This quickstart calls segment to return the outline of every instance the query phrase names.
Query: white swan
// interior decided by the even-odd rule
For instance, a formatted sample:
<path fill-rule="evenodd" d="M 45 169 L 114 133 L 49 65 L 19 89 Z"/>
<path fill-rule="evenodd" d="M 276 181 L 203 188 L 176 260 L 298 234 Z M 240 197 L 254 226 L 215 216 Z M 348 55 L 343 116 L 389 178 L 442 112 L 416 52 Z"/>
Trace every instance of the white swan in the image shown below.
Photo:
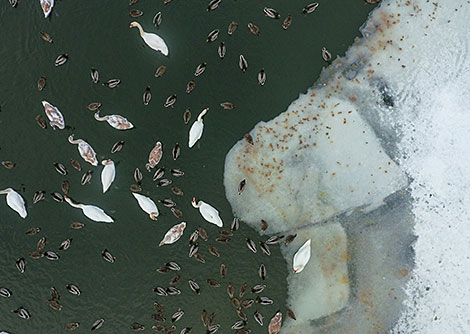
<path fill-rule="evenodd" d="M 138 203 L 142 210 L 148 214 L 152 220 L 157 220 L 159 213 L 158 209 L 156 205 L 153 200 L 148 197 L 136 193 L 132 193 L 138 202 Z"/>
<path fill-rule="evenodd" d="M 192 205 L 193 207 L 198 208 L 200 212 L 204 219 L 210 223 L 217 225 L 218 227 L 222 227 L 223 223 L 220 217 L 219 218 L 219 213 L 215 208 L 208 204 L 202 201 L 198 201 L 196 205 L 196 201 L 194 197 L 193 196 Z"/>
<path fill-rule="evenodd" d="M 120 130 L 124 130 L 131 129 L 135 126 L 130 122 L 124 117 L 120 115 L 108 115 L 100 117 L 99 113 L 99 109 L 94 115 L 94 118 L 99 121 L 105 121 L 114 128 Z"/>
<path fill-rule="evenodd" d="M 168 56 L 169 51 L 167 46 L 163 39 L 159 36 L 155 34 L 149 33 L 144 32 L 144 31 L 141 26 L 138 22 L 133 21 L 130 25 L 130 28 L 134 27 L 138 27 L 141 36 L 145 43 L 151 48 L 157 51 L 160 51 L 163 55 Z"/>
<path fill-rule="evenodd" d="M 311 239 L 308 239 L 303 245 L 295 254 L 293 260 L 293 272 L 296 273 L 300 273 L 304 268 L 307 264 L 310 258 L 311 250 L 310 243 L 311 245 Z"/>
<path fill-rule="evenodd" d="M 165 244 L 171 244 L 177 241 L 181 237 L 186 226 L 186 222 L 182 222 L 182 223 L 175 225 L 167 232 L 162 240 L 159 244 L 159 247 Z"/>
<path fill-rule="evenodd" d="M 101 176 L 101 180 L 103 188 L 103 193 L 105 193 L 109 188 L 115 178 L 115 166 L 114 162 L 110 159 L 106 160 L 104 160 L 100 163 L 105 166 L 102 171 Z"/>
<path fill-rule="evenodd" d="M 7 194 L 6 199 L 8 206 L 19 214 L 23 219 L 27 217 L 27 213 L 24 200 L 21 195 L 11 188 L 7 188 L 5 189 L 0 191 L 0 194 Z"/>
<path fill-rule="evenodd" d="M 95 166 L 99 165 L 98 164 L 98 161 L 96 157 L 96 154 L 92 147 L 85 141 L 81 139 L 74 140 L 74 134 L 73 134 L 68 137 L 68 141 L 73 144 L 78 144 L 78 149 L 80 154 L 84 160 Z"/>
<path fill-rule="evenodd" d="M 41 7 L 43 11 L 45 18 L 47 18 L 51 12 L 54 5 L 54 0 L 40 0 Z"/>
<path fill-rule="evenodd" d="M 73 207 L 82 209 L 83 212 L 85 216 L 94 221 L 98 222 L 102 222 L 111 223 L 115 221 L 103 211 L 101 208 L 91 205 L 89 205 L 74 203 L 72 201 L 68 196 L 64 195 L 64 199 L 69 205 Z"/>
<path fill-rule="evenodd" d="M 193 124 L 190 129 L 189 134 L 189 140 L 188 144 L 189 148 L 192 148 L 197 141 L 201 138 L 203 131 L 204 126 L 202 118 L 207 112 L 210 108 L 204 108 L 206 109 L 202 110 L 197 119 Z"/>

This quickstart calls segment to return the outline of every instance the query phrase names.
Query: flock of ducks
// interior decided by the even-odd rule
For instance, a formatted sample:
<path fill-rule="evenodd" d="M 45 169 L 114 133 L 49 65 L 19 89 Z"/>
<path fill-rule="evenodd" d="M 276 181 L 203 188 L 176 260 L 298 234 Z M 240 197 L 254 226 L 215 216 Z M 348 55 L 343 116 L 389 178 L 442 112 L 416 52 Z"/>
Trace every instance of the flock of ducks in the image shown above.
<path fill-rule="evenodd" d="M 240 300 L 235 297 L 234 286 L 230 282 L 227 286 L 227 292 L 240 320 L 234 323 L 231 328 L 238 334 L 247 334 L 252 331 L 247 327 L 248 321 L 245 311 L 255 303 L 268 306 L 274 302 L 268 297 Z M 114 219 L 102 209 L 94 205 L 78 203 L 69 197 L 58 192 L 54 192 L 51 197 L 58 202 L 65 202 L 74 208 L 81 209 L 85 217 L 96 222 L 113 223 Z M 154 221 L 159 218 L 159 210 L 154 200 L 139 193 L 142 189 L 140 186 L 143 176 L 137 167 L 133 176 L 137 184 L 131 185 L 130 190 L 140 208 Z M 121 115 L 100 115 L 101 103 L 91 103 L 87 109 L 95 112 L 94 117 L 97 121 L 104 121 L 117 130 L 128 130 L 134 128 L 133 124 Z M 143 40 L 149 47 L 165 56 L 169 55 L 169 49 L 164 40 L 158 35 L 145 32 L 140 24 L 134 21 L 130 23 L 130 28 L 137 27 Z M 191 203 L 194 208 L 198 209 L 204 220 L 222 229 L 224 225 L 217 209 L 202 200 L 197 201 L 193 196 Z M 176 330 L 175 323 L 183 317 L 184 311 L 180 309 L 170 317 L 173 324 L 169 327 L 164 327 L 163 305 L 156 301 L 154 305 L 156 313 L 151 317 L 160 324 L 151 327 L 155 330 L 170 334 Z M 85 162 L 96 168 L 99 164 L 96 153 L 90 144 L 82 139 L 76 139 L 72 133 L 68 138 L 69 143 L 77 145 L 79 154 Z M 0 194 L 5 194 L 7 205 L 19 214 L 22 219 L 27 219 L 26 205 L 22 196 L 12 188 L 5 188 Z M 46 101 L 41 101 L 50 126 L 55 130 L 62 130 L 66 128 L 64 116 L 57 107 Z M 116 166 L 110 158 L 102 161 L 101 181 L 103 194 L 109 190 L 116 177 Z M 189 130 L 188 146 L 191 149 L 201 139 L 204 127 L 203 118 L 210 109 L 205 107 L 200 113 Z M 311 240 L 307 240 L 295 254 L 293 260 L 293 272 L 297 274 L 303 271 L 309 260 L 311 251 L 310 244 Z M 204 228 L 200 227 L 191 234 L 189 256 L 204 264 L 205 259 L 199 252 L 198 238 L 208 241 L 208 235 Z M 159 244 L 161 246 L 173 244 L 179 240 L 188 224 L 181 221 L 167 231 Z M 273 236 L 264 241 L 259 241 L 260 250 L 266 255 L 270 255 L 269 245 L 277 244 L 284 240 L 285 245 L 293 241 L 296 235 Z M 145 167 L 148 172 L 157 167 L 163 155 L 162 143 L 158 141 L 150 153 Z M 60 260 L 59 254 L 52 251 L 42 252 L 47 242 L 44 236 L 39 240 L 37 250 L 29 255 L 36 259 L 44 257 L 50 260 Z M 223 244 L 228 242 L 233 234 L 239 227 L 239 220 L 235 217 L 230 228 L 219 230 L 219 236 L 216 241 Z M 169 288 L 156 287 L 154 291 L 158 297 L 182 293 L 176 286 L 180 276 L 176 275 L 172 280 Z M 201 318 L 208 334 L 213 334 L 220 328 L 220 324 L 214 324 L 214 314 L 208 315 L 204 309 Z M 268 325 L 268 334 L 278 334 L 282 324 L 282 312 L 275 312 Z M 55 310 L 61 310 L 60 297 L 56 289 L 51 287 L 51 299 L 46 303 Z M 158 182 L 159 187 L 171 184 L 171 180 L 162 178 L 165 172 L 165 168 L 161 167 L 154 172 L 153 180 Z M 178 219 L 182 218 L 182 212 L 175 208 L 175 204 L 170 198 L 158 202 L 169 208 Z M 156 270 L 161 273 L 182 270 L 176 262 L 169 262 Z M 39 0 L 46 19 L 51 12 L 54 5 L 54 0 Z M 264 12 L 265 16 L 272 19 L 280 19 L 281 15 L 275 9 L 265 7 Z M 12 311 L 24 319 L 30 319 L 31 313 L 22 306 Z M 318 3 L 312 3 L 302 9 L 302 14 L 310 14 L 318 8 Z M 105 248 L 101 255 L 107 262 L 114 263 L 116 258 Z M 66 288 L 69 293 L 79 296 L 81 292 L 78 286 L 69 283 Z M 24 273 L 26 266 L 25 258 L 19 258 L 16 262 L 16 266 L 20 273 Z M 67 62 L 68 54 L 63 54 L 56 58 L 55 66 L 61 66 Z M 212 11 L 218 8 L 222 0 L 213 0 L 208 3 L 207 11 Z M 215 29 L 206 38 L 207 43 L 213 42 L 219 37 L 219 30 Z M 67 175 L 67 169 L 62 163 L 54 163 L 55 170 L 63 175 Z M 120 83 L 120 79 L 112 79 L 102 84 L 110 88 L 116 88 Z M 34 204 L 45 198 L 45 191 L 37 191 L 32 199 Z M 247 238 L 246 245 L 249 250 L 256 254 L 257 248 L 255 241 Z M 241 70 L 245 72 L 249 66 L 244 56 L 240 54 L 239 65 Z M 200 295 L 200 287 L 196 281 L 188 280 L 190 289 Z M 255 311 L 252 317 L 262 327 L 264 317 L 260 312 Z M 292 15 L 288 14 L 283 21 L 282 27 L 287 30 L 292 23 Z M 258 270 L 259 277 L 264 281 L 268 275 L 263 263 Z M 171 95 L 166 101 L 163 107 L 172 107 L 176 101 L 176 95 Z M 148 86 L 143 96 L 143 104 L 148 104 L 152 96 Z M 0 287 L 0 296 L 7 298 L 13 295 L 8 288 Z M 96 330 L 103 326 L 105 319 L 98 319 L 91 326 L 91 330 Z M 41 128 L 47 128 L 47 122 L 39 114 L 35 119 Z M 204 71 L 207 64 L 203 62 L 196 69 L 194 75 L 199 77 Z M 99 83 L 99 72 L 92 67 L 91 78 L 94 83 Z M 266 81 L 266 74 L 263 68 L 258 75 L 259 84 L 264 85 Z M 82 184 L 89 182 L 94 171 L 90 170 L 82 176 Z M 253 294 L 261 293 L 266 285 L 259 284 L 250 289 Z M 111 153 L 121 151 L 125 141 L 119 141 L 112 148 Z M 219 249 L 209 244 L 208 249 L 211 255 L 220 257 Z M 180 148 L 178 142 L 172 150 L 173 160 L 180 156 Z M 232 36 L 239 24 L 231 21 L 227 33 Z M 225 43 L 221 42 L 218 51 L 220 58 L 224 57 L 226 52 Z M 63 329 L 74 330 L 81 325 L 77 322 L 70 322 Z M 163 20 L 160 12 L 154 16 L 154 24 L 157 28 Z M 328 62 L 332 59 L 326 48 L 322 48 L 322 58 Z M 58 250 L 67 250 L 71 245 L 71 239 L 66 239 Z M 259 35 L 259 28 L 251 22 L 248 26 L 251 33 Z M 38 90 L 43 91 L 47 80 L 42 76 L 38 82 Z M 241 180 L 237 193 L 241 196 L 246 186 L 246 180 Z M 157 68 L 156 77 L 163 76 L 167 66 L 163 65 Z M 65 195 L 69 192 L 69 182 L 65 180 L 61 187 Z M 225 265 L 221 263 L 220 274 L 223 279 L 228 275 Z M 138 323 L 133 323 L 130 328 L 136 331 L 143 330 L 144 326 Z M 184 175 L 183 171 L 175 168 L 171 170 L 172 175 L 178 177 Z M 79 171 L 83 168 L 77 160 L 71 159 L 72 166 Z M 15 167 L 15 163 L 8 161 L 1 161 L 4 167 L 10 169 Z M 240 287 L 239 298 L 243 297 L 248 287 L 246 283 Z M 195 81 L 190 81 L 185 92 L 189 93 L 195 88 Z M 132 10 L 128 13 L 133 17 L 141 17 L 142 11 Z M 232 109 L 236 107 L 228 101 L 220 105 L 225 109 Z M 172 193 L 181 197 L 183 193 L 179 187 L 173 187 Z M 187 109 L 183 117 L 186 125 L 192 116 Z M 48 42 L 53 42 L 49 34 L 41 32 L 41 37 Z M 84 223 L 74 222 L 71 227 L 75 229 L 83 228 Z M 270 226 L 263 219 L 260 226 L 263 232 Z M 28 229 L 27 234 L 33 235 L 39 232 L 40 228 Z M 214 287 L 220 287 L 220 283 L 211 279 L 207 283 Z M 191 332 L 191 327 L 185 327 L 179 333 L 186 334 Z M 295 313 L 288 308 L 287 315 L 295 320 Z M 247 134 L 245 138 L 249 144 L 253 145 L 253 139 Z M 18 1 L 10 0 L 11 6 L 16 7 Z M 135 4 L 138 0 L 131 0 L 129 5 Z M 172 0 L 165 0 L 165 4 Z"/>

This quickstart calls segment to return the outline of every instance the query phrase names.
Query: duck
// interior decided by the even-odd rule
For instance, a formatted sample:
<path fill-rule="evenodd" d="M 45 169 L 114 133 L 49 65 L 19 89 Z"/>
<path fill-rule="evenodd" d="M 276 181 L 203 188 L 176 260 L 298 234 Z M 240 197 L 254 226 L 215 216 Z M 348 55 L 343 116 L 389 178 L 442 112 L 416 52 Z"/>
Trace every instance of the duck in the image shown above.
<path fill-rule="evenodd" d="M 11 310 L 11 312 L 17 313 L 19 317 L 25 319 L 29 319 L 31 316 L 28 310 L 23 307 L 19 307 L 19 308 L 15 310 Z"/>
<path fill-rule="evenodd" d="M 98 83 L 99 81 L 99 73 L 97 69 L 96 71 L 96 69 L 92 67 L 91 70 L 91 76 L 93 83 Z"/>
<path fill-rule="evenodd" d="M 150 86 L 147 86 L 147 87 L 143 95 L 143 103 L 144 105 L 148 105 L 151 99 L 151 93 Z"/>
<path fill-rule="evenodd" d="M 94 115 L 94 118 L 99 121 L 105 121 L 114 128 L 120 130 L 124 130 L 131 129 L 135 126 L 124 117 L 120 115 L 108 115 L 100 117 L 99 113 L 99 109 Z"/>
<path fill-rule="evenodd" d="M 148 214 L 152 220 L 157 220 L 158 215 L 159 217 L 159 212 L 157 207 L 154 201 L 148 197 L 133 192 L 132 194 L 133 194 L 142 210 Z"/>
<path fill-rule="evenodd" d="M 325 48 L 327 47 L 322 47 L 321 51 L 322 57 L 325 62 L 330 62 L 330 61 L 332 57 L 331 53 Z"/>
<path fill-rule="evenodd" d="M 169 52 L 168 48 L 164 40 L 159 36 L 155 34 L 145 32 L 142 27 L 138 22 L 134 21 L 130 23 L 130 28 L 137 27 L 139 30 L 141 36 L 145 43 L 151 48 L 162 53 L 163 55 L 168 56 Z"/>
<path fill-rule="evenodd" d="M 121 140 L 117 142 L 112 146 L 111 153 L 115 153 L 121 151 L 121 150 L 123 147 L 125 143 L 126 142 Z"/>
<path fill-rule="evenodd" d="M 193 207 L 198 208 L 200 212 L 204 219 L 210 223 L 214 224 L 219 227 L 223 227 L 223 222 L 219 216 L 219 213 L 215 208 L 208 204 L 202 201 L 198 201 L 197 204 L 195 197 L 193 197 L 192 204 Z"/>
<path fill-rule="evenodd" d="M 7 188 L 5 189 L 0 191 L 0 194 L 7 194 L 6 198 L 7 204 L 9 207 L 15 211 L 24 219 L 27 217 L 27 212 L 25 206 L 25 202 L 21 195 L 11 188 Z"/>
<path fill-rule="evenodd" d="M 209 108 L 204 108 L 206 109 L 202 110 L 197 119 L 193 124 L 190 129 L 189 134 L 189 140 L 188 144 L 189 148 L 192 148 L 197 141 L 201 138 L 203 131 L 204 126 L 202 118 L 209 110 Z"/>
<path fill-rule="evenodd" d="M 41 91 L 45 88 L 46 84 L 46 78 L 42 76 L 41 76 L 38 81 L 37 86 L 38 86 L 38 90 Z"/>
<path fill-rule="evenodd" d="M 102 85 L 112 89 L 117 87 L 121 82 L 121 80 L 119 79 L 111 79 L 106 82 L 102 83 Z"/>
<path fill-rule="evenodd" d="M 83 204 L 75 203 L 67 196 L 65 194 L 64 199 L 69 205 L 73 207 L 82 209 L 84 215 L 90 219 L 96 222 L 100 222 L 113 223 L 114 221 L 111 217 L 106 214 L 101 208 L 91 205 L 87 205 Z"/>
<path fill-rule="evenodd" d="M 293 272 L 298 274 L 298 273 L 302 272 L 305 267 L 309 261 L 311 253 L 311 249 L 310 245 L 311 243 L 311 239 L 308 239 L 302 246 L 295 254 L 293 260 Z"/>
<path fill-rule="evenodd" d="M 248 64 L 244 56 L 242 55 L 240 55 L 239 62 L 239 66 L 242 71 L 243 72 L 245 73 L 248 67 Z"/>
<path fill-rule="evenodd" d="M 104 167 L 101 174 L 101 180 L 103 188 L 103 194 L 107 191 L 114 180 L 115 178 L 115 166 L 114 162 L 110 159 L 106 159 L 108 160 L 104 160 L 100 163 L 105 166 Z"/>
<path fill-rule="evenodd" d="M 85 141 L 81 139 L 74 140 L 74 134 L 72 134 L 68 137 L 68 141 L 73 144 L 77 144 L 79 152 L 83 159 L 88 162 L 94 166 L 98 166 L 98 161 L 96 157 L 96 154 L 92 147 Z"/>
<path fill-rule="evenodd" d="M 101 319 L 96 320 L 93 324 L 91 328 L 92 331 L 96 330 L 102 327 L 102 326 L 105 321 L 102 317 Z"/>

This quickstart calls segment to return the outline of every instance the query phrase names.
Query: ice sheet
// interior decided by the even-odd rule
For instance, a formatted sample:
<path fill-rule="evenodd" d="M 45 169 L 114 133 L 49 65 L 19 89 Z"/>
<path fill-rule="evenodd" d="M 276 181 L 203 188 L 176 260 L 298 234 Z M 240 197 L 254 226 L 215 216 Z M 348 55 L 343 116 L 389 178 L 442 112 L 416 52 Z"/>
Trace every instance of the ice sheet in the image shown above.
<path fill-rule="evenodd" d="M 470 38 L 470 2 L 464 1 L 388 0 L 374 11 L 362 30 L 364 36 L 349 49 L 345 57 L 338 59 L 324 71 L 315 86 L 291 104 L 288 110 L 270 122 L 257 125 L 251 133 L 256 142 L 253 147 L 243 141 L 236 144 L 227 156 L 225 170 L 226 193 L 235 213 L 256 229 L 261 218 L 268 220 L 275 231 L 290 231 L 304 225 L 340 223 L 345 229 L 347 237 L 350 297 L 347 304 L 339 311 L 333 307 L 330 314 L 320 318 L 296 296 L 300 295 L 290 276 L 289 303 L 294 308 L 303 308 L 295 324 L 288 321 L 281 332 L 285 334 L 313 332 L 318 328 L 323 333 L 470 333 L 470 321 L 467 315 L 470 304 L 470 259 L 469 255 L 470 154 L 467 148 L 470 137 L 469 107 L 470 103 L 470 59 L 468 53 Z M 239 196 L 236 192 L 237 184 L 243 177 L 247 180 L 246 192 Z M 395 192 L 407 184 L 406 172 L 410 182 L 406 191 Z M 328 304 L 328 298 L 316 298 L 317 303 Z M 309 277 L 320 274 L 317 268 Z M 288 264 L 291 254 L 286 252 Z"/>
<path fill-rule="evenodd" d="M 226 194 L 237 216 L 248 222 L 258 222 L 262 219 L 271 222 L 272 231 L 279 232 L 314 222 L 318 222 L 337 214 L 361 206 L 378 207 L 385 197 L 406 185 L 406 177 L 384 151 L 372 128 L 362 119 L 357 108 L 343 96 L 333 98 L 330 87 L 312 89 L 290 105 L 287 111 L 268 123 L 260 122 L 251 133 L 254 140 L 254 146 L 242 139 L 233 147 L 226 159 L 225 178 Z M 241 179 L 246 179 L 246 190 L 240 195 L 235 191 Z"/>
<path fill-rule="evenodd" d="M 288 280 L 289 294 L 288 305 L 295 312 L 297 319 L 316 319 L 339 311 L 346 306 L 350 296 L 349 280 L 347 264 L 348 254 L 346 233 L 339 223 L 320 225 L 316 224 L 296 231 L 297 235 L 296 240 L 281 250 L 286 259 L 291 270 Z M 295 253 L 307 239 L 311 239 L 311 258 L 303 271 L 297 274 L 292 273 L 292 259 Z M 300 330 L 297 326 L 302 326 L 301 322 L 286 318 L 283 327 L 283 331 L 294 332 Z"/>

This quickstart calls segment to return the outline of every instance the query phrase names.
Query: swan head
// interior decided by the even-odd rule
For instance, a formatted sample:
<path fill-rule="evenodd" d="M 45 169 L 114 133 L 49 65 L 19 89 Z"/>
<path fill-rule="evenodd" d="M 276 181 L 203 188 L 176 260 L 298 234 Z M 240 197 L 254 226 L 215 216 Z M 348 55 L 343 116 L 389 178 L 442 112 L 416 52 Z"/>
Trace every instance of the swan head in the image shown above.
<path fill-rule="evenodd" d="M 153 212 L 149 214 L 149 216 L 152 220 L 156 221 L 158 220 L 157 216 L 158 218 L 159 213 L 155 212 Z"/>
<path fill-rule="evenodd" d="M 192 202 L 193 203 L 191 203 L 193 207 L 198 208 L 200 205 L 197 204 L 195 198 L 196 197 L 193 197 Z"/>
<path fill-rule="evenodd" d="M 298 273 L 302 272 L 305 267 L 305 265 L 298 265 L 294 267 L 293 272 L 294 273 L 298 274 Z"/>
<path fill-rule="evenodd" d="M 72 142 L 74 139 L 74 134 L 72 134 L 68 137 L 68 141 L 72 143 Z"/>
<path fill-rule="evenodd" d="M 135 21 L 134 21 L 130 23 L 130 28 L 137 27 L 139 26 L 139 23 Z"/>
<path fill-rule="evenodd" d="M 8 194 L 14 190 L 11 188 L 7 188 L 5 189 L 0 191 L 0 194 Z"/>
<path fill-rule="evenodd" d="M 112 160 L 110 159 L 105 160 L 107 159 L 101 161 L 102 166 L 103 165 L 110 165 L 112 162 Z"/>
<path fill-rule="evenodd" d="M 69 203 L 73 203 L 75 202 L 71 199 L 73 198 L 68 197 L 67 195 L 63 195 L 64 200 Z"/>

